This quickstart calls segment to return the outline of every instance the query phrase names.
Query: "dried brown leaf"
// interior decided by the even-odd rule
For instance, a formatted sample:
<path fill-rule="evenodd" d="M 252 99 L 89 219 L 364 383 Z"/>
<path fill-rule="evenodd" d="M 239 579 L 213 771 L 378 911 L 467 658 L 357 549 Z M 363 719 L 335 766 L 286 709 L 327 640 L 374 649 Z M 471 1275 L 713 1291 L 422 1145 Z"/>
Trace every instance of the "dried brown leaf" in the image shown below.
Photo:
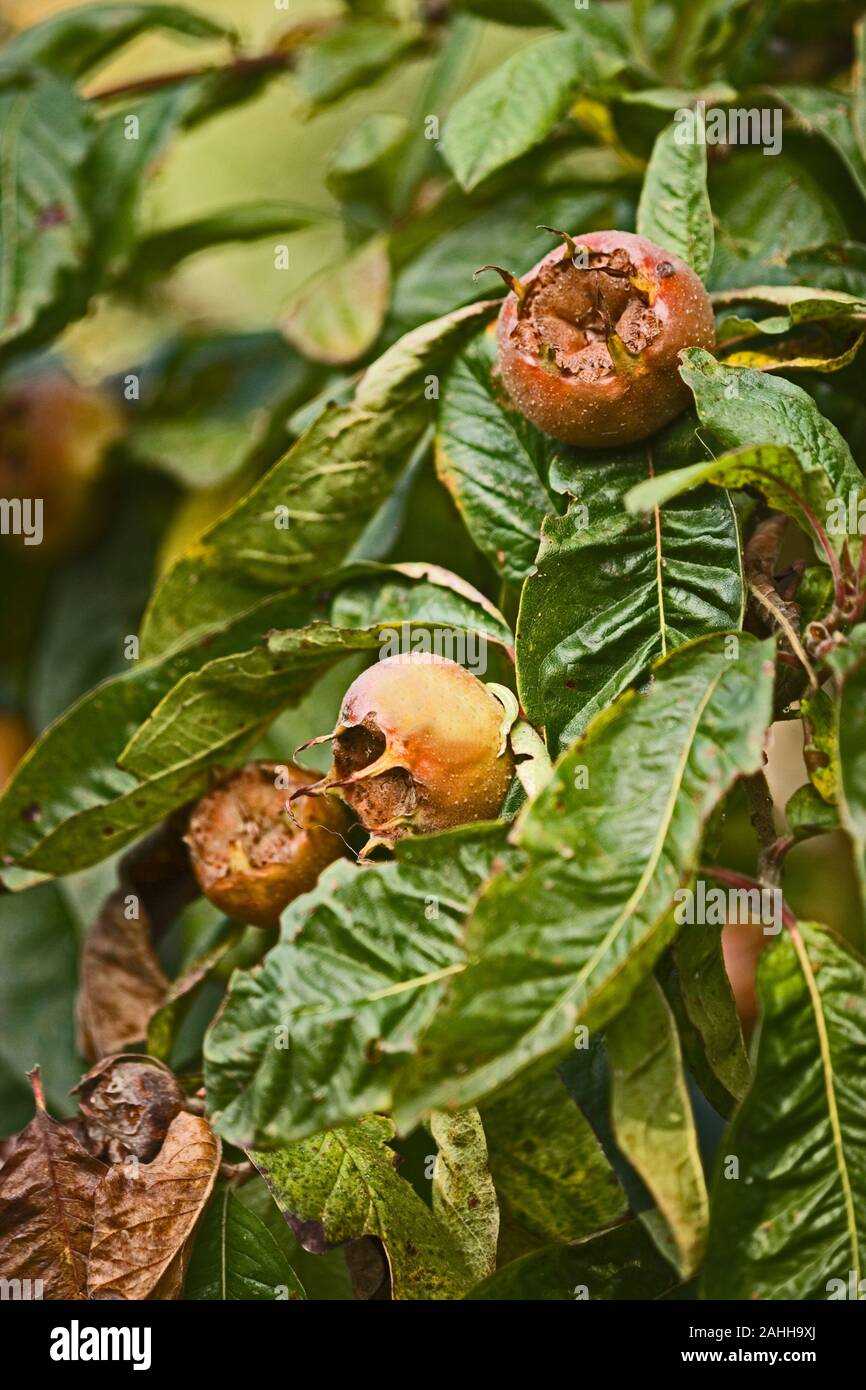
<path fill-rule="evenodd" d="M 20 1134 L 0 1173 L 0 1270 L 6 1279 L 42 1280 L 42 1297 L 51 1300 L 82 1300 L 86 1297 L 87 1261 L 93 1227 L 96 1190 L 108 1170 L 80 1144 L 72 1127 L 54 1120 L 46 1113 L 38 1072 L 32 1073 L 37 1106 L 35 1117 Z"/>
<path fill-rule="evenodd" d="M 94 1299 L 154 1300 L 176 1297 L 181 1284 L 184 1250 L 212 1190 L 220 1164 L 220 1142 L 205 1119 L 182 1111 L 172 1122 L 160 1152 L 150 1164 L 127 1162 L 108 1170 L 96 1194 L 93 1240 L 88 1267 L 88 1293 Z"/>

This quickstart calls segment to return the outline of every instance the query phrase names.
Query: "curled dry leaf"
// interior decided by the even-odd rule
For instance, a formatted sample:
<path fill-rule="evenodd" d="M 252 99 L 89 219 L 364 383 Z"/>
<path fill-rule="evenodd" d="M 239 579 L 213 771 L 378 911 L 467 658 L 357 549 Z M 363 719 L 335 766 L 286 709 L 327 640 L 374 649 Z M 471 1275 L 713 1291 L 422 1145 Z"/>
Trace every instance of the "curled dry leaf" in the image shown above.
<path fill-rule="evenodd" d="M 184 1093 L 169 1068 L 154 1059 L 138 1055 L 122 1055 L 106 1058 L 87 1073 L 75 1089 L 80 1098 L 81 1118 L 89 1150 L 96 1156 L 113 1164 L 133 1157 L 145 1163 L 150 1162 L 159 1151 L 171 1123 L 184 1107 Z"/>
<path fill-rule="evenodd" d="M 118 887 L 106 900 L 83 947 L 77 1015 L 78 1047 L 83 1055 L 92 1059 L 119 1052 L 146 1039 L 149 1021 L 166 997 L 170 986 L 153 950 L 153 938 L 165 930 L 179 910 L 195 897 L 197 890 L 182 836 L 187 816 L 179 812 L 121 860 Z"/>
<path fill-rule="evenodd" d="M 129 1161 L 109 1170 L 96 1193 L 93 1237 L 88 1268 L 88 1296 L 92 1299 L 159 1300 L 175 1298 L 181 1288 L 190 1237 L 212 1191 L 219 1167 L 221 1144 L 206 1120 L 183 1111 L 174 1118 L 158 1156 L 148 1165 Z"/>
<path fill-rule="evenodd" d="M 41 1297 L 52 1300 L 83 1300 L 87 1295 L 87 1260 L 94 1220 L 95 1193 L 107 1169 L 80 1144 L 72 1128 L 51 1118 L 46 1112 L 38 1070 L 32 1074 L 37 1109 L 33 1120 L 20 1134 L 0 1173 L 0 1268 L 5 1279 L 42 1280 Z"/>

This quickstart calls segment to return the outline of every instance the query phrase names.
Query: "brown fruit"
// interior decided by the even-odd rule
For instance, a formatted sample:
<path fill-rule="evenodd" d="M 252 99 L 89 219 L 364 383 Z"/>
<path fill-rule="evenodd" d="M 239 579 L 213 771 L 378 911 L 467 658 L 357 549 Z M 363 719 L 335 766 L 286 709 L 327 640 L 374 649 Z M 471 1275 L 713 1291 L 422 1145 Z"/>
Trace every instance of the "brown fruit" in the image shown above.
<path fill-rule="evenodd" d="M 240 922 L 265 927 L 278 927 L 281 913 L 294 898 L 313 888 L 322 870 L 346 851 L 342 833 L 347 823 L 343 807 L 332 801 L 308 801 L 288 806 L 293 795 L 315 780 L 314 775 L 295 766 L 260 762 L 242 766 L 215 785 L 197 804 L 191 816 L 186 839 L 195 875 L 204 895 L 226 915 Z M 286 786 L 276 785 L 280 775 Z"/>
<path fill-rule="evenodd" d="M 638 235 L 605 230 L 574 239 L 564 234 L 564 245 L 553 250 L 520 281 L 500 271 L 512 288 L 502 305 L 498 321 L 499 373 L 519 411 L 552 437 L 584 447 L 604 447 L 631 443 L 652 435 L 688 406 L 691 394 L 678 374 L 678 354 L 687 347 L 712 348 L 715 338 L 712 304 L 700 279 L 685 262 Z"/>
<path fill-rule="evenodd" d="M 497 816 L 514 773 L 514 759 L 503 733 L 504 706 L 482 682 L 453 661 L 427 653 L 414 653 L 381 660 L 363 672 L 347 690 L 335 731 L 313 742 L 332 740 L 334 764 L 326 778 L 296 794 L 300 796 L 335 791 L 349 804 L 364 827 L 377 839 L 392 843 L 403 836 L 439 830 Z"/>
<path fill-rule="evenodd" d="M 93 494 L 107 451 L 124 430 L 121 410 L 100 390 L 82 387 L 59 371 L 51 371 L 12 386 L 0 396 L 0 498 L 42 500 L 42 547 L 49 552 L 61 551 L 81 540 L 92 527 Z M 23 546 L 23 538 L 15 537 L 16 544 Z"/>
<path fill-rule="evenodd" d="M 110 1163 L 118 1163 L 132 1157 L 149 1163 L 158 1153 L 172 1120 L 185 1106 L 184 1093 L 169 1068 L 156 1060 L 142 1055 L 120 1054 L 102 1060 L 84 1076 L 75 1089 L 80 1098 L 80 1114 L 88 1149 L 96 1157 Z"/>

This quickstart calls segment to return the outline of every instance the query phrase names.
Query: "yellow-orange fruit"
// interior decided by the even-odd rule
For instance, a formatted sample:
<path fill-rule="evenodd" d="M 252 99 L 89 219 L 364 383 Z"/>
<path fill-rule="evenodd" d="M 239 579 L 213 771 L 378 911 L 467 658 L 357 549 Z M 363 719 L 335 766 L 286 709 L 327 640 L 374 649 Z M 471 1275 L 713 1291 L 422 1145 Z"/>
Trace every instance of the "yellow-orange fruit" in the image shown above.
<path fill-rule="evenodd" d="M 294 792 L 315 780 L 314 775 L 292 765 L 255 762 L 241 767 L 220 781 L 198 802 L 190 818 L 186 839 L 198 884 L 211 902 L 233 920 L 263 927 L 277 927 L 282 910 L 299 895 L 312 889 L 324 868 L 344 853 L 345 808 L 330 800 L 289 803 Z"/>
<path fill-rule="evenodd" d="M 503 733 L 504 706 L 480 680 L 455 662 L 427 653 L 413 653 L 384 659 L 364 671 L 347 691 L 332 739 L 334 762 L 328 776 L 300 795 L 336 791 L 350 805 L 364 827 L 375 836 L 390 843 L 406 835 L 435 831 L 497 816 L 514 773 L 514 759 Z"/>
<path fill-rule="evenodd" d="M 678 354 L 687 347 L 712 348 L 715 340 L 714 316 L 708 294 L 696 273 L 682 260 L 636 234 L 604 230 L 569 239 L 539 262 L 505 298 L 498 320 L 498 360 L 501 377 L 516 407 L 543 431 L 559 440 L 586 447 L 604 447 L 632 443 L 654 433 L 686 408 L 691 395 L 679 375 Z"/>

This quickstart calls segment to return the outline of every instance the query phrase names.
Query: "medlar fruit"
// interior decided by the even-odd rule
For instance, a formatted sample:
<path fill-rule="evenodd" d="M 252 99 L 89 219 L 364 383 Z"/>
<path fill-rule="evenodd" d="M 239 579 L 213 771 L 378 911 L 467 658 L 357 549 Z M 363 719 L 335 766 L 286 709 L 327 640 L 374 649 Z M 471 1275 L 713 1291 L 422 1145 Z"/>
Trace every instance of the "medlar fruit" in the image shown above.
<path fill-rule="evenodd" d="M 457 663 L 429 653 L 418 652 L 383 659 L 358 676 L 346 693 L 335 730 L 311 742 L 332 741 L 333 767 L 324 779 L 295 793 L 300 797 L 336 791 L 352 808 L 360 822 L 379 842 L 392 843 L 406 835 L 431 832 L 497 816 L 514 773 L 514 759 L 503 728 L 504 707 L 490 689 Z"/>
<path fill-rule="evenodd" d="M 511 287 L 498 318 L 498 362 L 502 380 L 517 409 L 547 434 L 568 443 L 592 448 L 628 444 L 654 434 L 687 406 L 691 395 L 678 373 L 678 354 L 687 347 L 712 348 L 715 339 L 714 318 L 710 298 L 696 273 L 681 259 L 635 234 L 603 230 L 575 239 L 563 232 L 564 244 L 550 252 L 521 280 L 492 265 Z"/>
<path fill-rule="evenodd" d="M 196 878 L 205 896 L 226 915 L 239 922 L 264 927 L 277 927 L 283 910 L 293 899 L 313 888 L 322 870 L 346 851 L 342 833 L 347 824 L 344 809 L 333 801 L 310 801 L 290 808 L 290 797 L 315 779 L 315 775 L 293 765 L 254 762 L 237 769 L 219 782 L 195 805 L 185 837 Z"/>

